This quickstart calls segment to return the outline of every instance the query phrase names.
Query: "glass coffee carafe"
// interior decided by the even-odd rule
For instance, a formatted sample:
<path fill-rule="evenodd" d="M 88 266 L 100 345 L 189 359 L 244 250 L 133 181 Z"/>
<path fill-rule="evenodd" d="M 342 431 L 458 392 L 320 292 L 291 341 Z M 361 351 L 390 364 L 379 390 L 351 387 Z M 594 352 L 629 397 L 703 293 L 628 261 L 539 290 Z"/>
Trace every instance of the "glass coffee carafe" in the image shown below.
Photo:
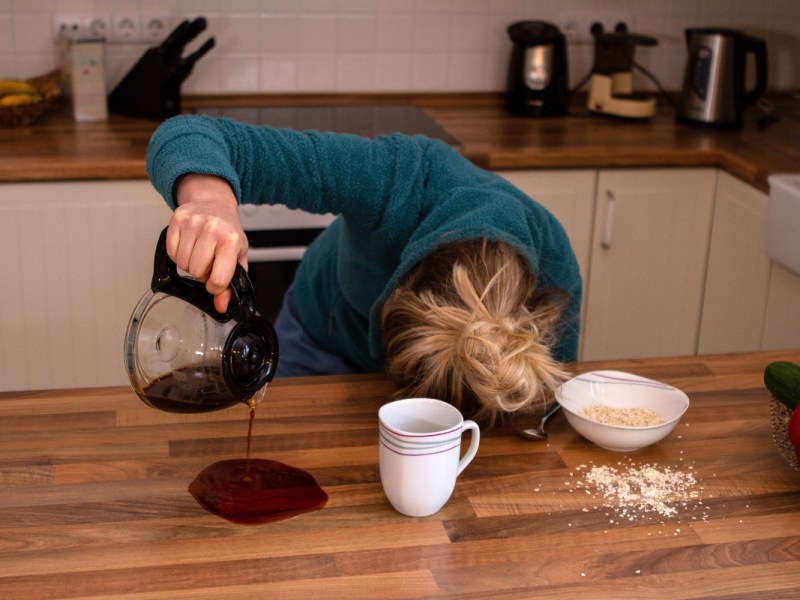
<path fill-rule="evenodd" d="M 125 345 L 125 365 L 131 385 L 141 400 L 153 407 L 167 412 L 193 413 L 213 411 L 241 403 L 256 407 L 265 386 L 273 379 L 278 359 L 278 341 L 272 325 L 256 313 L 253 288 L 245 270 L 239 264 L 231 284 L 232 297 L 226 314 L 219 314 L 213 306 L 213 296 L 206 291 L 204 283 L 180 273 L 166 251 L 166 228 L 157 242 L 151 287 L 136 306 L 128 326 Z"/>

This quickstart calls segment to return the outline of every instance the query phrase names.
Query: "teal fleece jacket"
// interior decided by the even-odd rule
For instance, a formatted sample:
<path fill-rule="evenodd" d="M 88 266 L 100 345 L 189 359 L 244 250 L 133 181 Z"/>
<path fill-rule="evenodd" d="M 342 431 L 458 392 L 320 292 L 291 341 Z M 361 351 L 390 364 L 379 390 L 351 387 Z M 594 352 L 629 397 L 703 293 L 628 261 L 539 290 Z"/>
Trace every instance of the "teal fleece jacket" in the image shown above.
<path fill-rule="evenodd" d="M 298 316 L 306 331 L 320 346 L 339 355 L 364 371 L 382 371 L 386 352 L 380 326 L 380 307 L 404 275 L 423 257 L 443 243 L 480 237 L 507 242 L 524 256 L 537 276 L 537 289 L 558 288 L 570 294 L 571 302 L 561 321 L 555 357 L 563 361 L 576 361 L 581 297 L 581 280 L 575 255 L 560 223 L 544 208 L 502 178 L 476 167 L 444 143 L 421 136 L 388 135 L 370 139 L 354 135 L 258 127 L 227 119 L 193 115 L 173 117 L 160 125 L 151 138 L 147 153 L 147 171 L 152 183 L 174 210 L 173 188 L 178 178 L 187 173 L 213 174 L 228 180 L 239 203 L 280 204 L 318 214 L 333 213 L 340 217 L 310 245 L 295 276 L 295 286 Z"/>

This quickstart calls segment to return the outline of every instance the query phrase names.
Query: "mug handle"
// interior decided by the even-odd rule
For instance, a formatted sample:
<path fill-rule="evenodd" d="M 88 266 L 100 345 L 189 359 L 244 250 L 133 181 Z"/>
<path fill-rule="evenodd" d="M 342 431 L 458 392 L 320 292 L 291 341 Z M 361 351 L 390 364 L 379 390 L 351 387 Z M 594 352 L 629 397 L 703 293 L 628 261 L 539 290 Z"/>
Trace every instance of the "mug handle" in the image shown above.
<path fill-rule="evenodd" d="M 471 439 L 470 444 L 464 456 L 459 460 L 457 473 L 456 476 L 459 476 L 464 469 L 468 466 L 475 456 L 477 452 L 480 440 L 480 429 L 476 422 L 469 420 L 465 420 L 462 425 L 462 435 L 465 430 L 471 429 Z"/>

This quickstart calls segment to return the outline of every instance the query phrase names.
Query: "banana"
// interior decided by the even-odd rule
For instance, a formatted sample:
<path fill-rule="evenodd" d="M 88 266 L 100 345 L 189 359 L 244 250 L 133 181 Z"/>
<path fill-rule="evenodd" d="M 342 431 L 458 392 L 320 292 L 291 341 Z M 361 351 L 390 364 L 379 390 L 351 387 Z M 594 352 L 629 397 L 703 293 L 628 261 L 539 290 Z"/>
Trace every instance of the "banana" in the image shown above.
<path fill-rule="evenodd" d="M 0 97 L 12 94 L 17 94 L 38 95 L 38 91 L 30 84 L 24 81 L 16 80 L 0 79 Z"/>
<path fill-rule="evenodd" d="M 7 94 L 1 97 L 0 98 L 0 106 L 12 106 L 26 104 L 39 100 L 41 96 L 35 95 L 31 95 L 24 93 L 17 93 L 13 94 Z"/>

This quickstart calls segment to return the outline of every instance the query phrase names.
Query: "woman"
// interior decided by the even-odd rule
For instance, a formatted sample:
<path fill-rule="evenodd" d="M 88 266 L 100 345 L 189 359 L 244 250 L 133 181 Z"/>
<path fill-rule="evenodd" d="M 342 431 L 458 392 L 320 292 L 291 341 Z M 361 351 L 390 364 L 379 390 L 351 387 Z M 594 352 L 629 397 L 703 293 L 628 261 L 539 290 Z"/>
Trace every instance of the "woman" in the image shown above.
<path fill-rule="evenodd" d="M 504 413 L 540 407 L 565 374 L 561 363 L 577 359 L 581 282 L 576 259 L 562 227 L 551 214 L 500 177 L 475 167 L 444 143 L 417 136 L 390 135 L 372 140 L 352 135 L 275 129 L 202 116 L 179 116 L 168 120 L 155 131 L 148 148 L 147 170 L 154 185 L 174 210 L 167 237 L 167 251 L 179 267 L 205 282 L 218 310 L 224 312 L 230 295 L 227 288 L 237 262 L 246 266 L 247 241 L 239 220 L 237 203 L 280 204 L 319 214 L 331 212 L 341 216 L 309 246 L 275 325 L 281 346 L 278 374 L 284 376 L 385 370 L 401 393 L 446 398 L 472 417 L 492 423 Z"/>

